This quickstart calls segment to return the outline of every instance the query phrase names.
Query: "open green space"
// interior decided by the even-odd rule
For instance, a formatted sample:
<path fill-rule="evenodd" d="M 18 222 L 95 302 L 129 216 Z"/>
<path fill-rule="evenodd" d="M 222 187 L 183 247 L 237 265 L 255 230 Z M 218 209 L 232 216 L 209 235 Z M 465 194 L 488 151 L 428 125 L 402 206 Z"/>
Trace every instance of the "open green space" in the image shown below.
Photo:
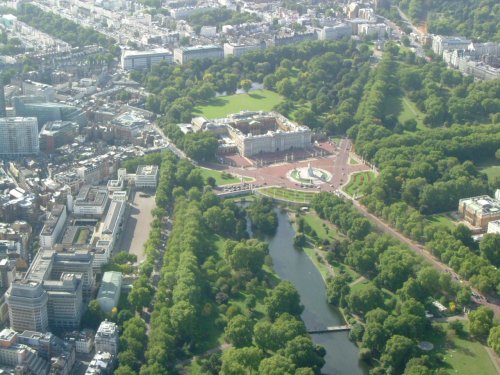
<path fill-rule="evenodd" d="M 349 159 L 349 164 L 354 165 L 358 165 L 359 163 L 357 160 L 351 157 Z"/>
<path fill-rule="evenodd" d="M 370 171 L 364 171 L 366 172 L 361 172 L 353 174 L 350 176 L 348 184 L 343 187 L 342 190 L 351 196 L 359 196 L 361 192 L 363 187 L 375 177 L 374 173 Z"/>
<path fill-rule="evenodd" d="M 262 194 L 270 197 L 289 201 L 299 203 L 308 204 L 317 192 L 312 192 L 302 191 L 285 188 L 273 187 L 265 188 L 257 190 Z"/>
<path fill-rule="evenodd" d="M 424 115 L 415 105 L 412 101 L 405 96 L 402 99 L 402 109 L 398 116 L 398 121 L 403 124 L 407 120 L 412 119 L 416 120 L 417 124 L 417 130 L 423 130 L 427 129 L 423 122 Z"/>
<path fill-rule="evenodd" d="M 309 213 L 301 216 L 305 222 L 316 234 L 318 238 L 314 238 L 307 234 L 305 235 L 310 241 L 314 241 L 318 239 L 322 241 L 327 239 L 330 243 L 335 240 L 339 240 L 344 238 L 343 234 L 339 232 L 337 228 L 328 223 L 313 213 Z M 304 247 L 304 250 L 311 259 L 323 276 L 329 275 L 328 267 L 321 261 L 317 259 L 316 253 L 319 251 L 325 251 L 322 245 L 317 249 L 313 249 L 308 247 Z M 336 261 L 330 262 L 330 264 L 333 268 L 335 274 L 342 272 L 349 274 L 353 280 L 357 279 L 360 275 L 355 271 L 350 268 L 350 267 Z"/>
<path fill-rule="evenodd" d="M 218 97 L 211 100 L 206 104 L 195 108 L 195 112 L 209 119 L 220 118 L 224 117 L 230 114 L 239 112 L 243 110 L 258 111 L 256 110 L 270 111 L 284 100 L 280 95 L 271 91 L 263 89 L 264 90 L 256 90 L 246 94 L 238 94 L 227 96 Z"/>
<path fill-rule="evenodd" d="M 490 182 L 497 178 L 500 178 L 500 165 L 491 165 L 481 168 L 481 171 L 487 175 Z"/>
<path fill-rule="evenodd" d="M 497 372 L 483 345 L 479 342 L 471 339 L 467 330 L 467 324 L 464 324 L 464 333 L 457 335 L 454 331 L 449 329 L 447 322 L 438 324 L 448 332 L 445 336 L 433 335 L 425 340 L 432 342 L 435 346 L 434 350 L 436 350 L 443 354 L 446 365 L 450 374 L 467 375 L 473 374 L 490 375 L 496 375 Z"/>
<path fill-rule="evenodd" d="M 82 228 L 78 230 L 78 231 L 76 243 L 77 245 L 81 245 L 86 244 L 90 233 L 89 229 L 85 228 Z"/>
<path fill-rule="evenodd" d="M 445 214 L 434 214 L 436 215 L 431 215 L 426 218 L 428 222 L 432 223 L 434 225 L 439 226 L 443 228 L 454 229 L 456 225 L 453 219 L 447 215 Z"/>
<path fill-rule="evenodd" d="M 400 94 L 402 95 L 392 95 L 388 97 L 384 104 L 383 111 L 384 115 L 391 115 L 396 117 L 401 124 L 408 120 L 413 119 L 417 122 L 417 130 L 423 130 L 427 129 L 423 122 L 424 115 L 406 95 Z"/>
<path fill-rule="evenodd" d="M 326 283 L 326 281 L 331 275 L 327 265 L 322 260 L 317 253 L 318 250 L 313 246 L 311 245 L 307 245 L 303 247 L 303 251 L 306 253 L 320 273 L 325 283 Z"/>
<path fill-rule="evenodd" d="M 210 177 L 214 178 L 216 182 L 216 185 L 220 186 L 238 183 L 242 181 L 239 176 L 232 175 L 227 172 L 209 169 L 203 168 L 199 168 L 203 177 L 205 180 Z M 252 179 L 248 177 L 244 177 L 243 180 L 246 181 L 251 181 Z"/>

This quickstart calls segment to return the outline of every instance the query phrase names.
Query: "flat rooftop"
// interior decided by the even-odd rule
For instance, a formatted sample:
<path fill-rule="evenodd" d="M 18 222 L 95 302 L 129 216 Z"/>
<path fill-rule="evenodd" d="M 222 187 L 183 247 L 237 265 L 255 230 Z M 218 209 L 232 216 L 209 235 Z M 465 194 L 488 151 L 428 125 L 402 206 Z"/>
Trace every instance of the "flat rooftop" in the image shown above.
<path fill-rule="evenodd" d="M 484 214 L 493 214 L 500 213 L 500 201 L 497 200 L 487 195 L 482 195 L 484 196 L 473 197 L 460 200 L 460 204 L 465 204 L 469 208 L 477 212 L 481 212 Z"/>
<path fill-rule="evenodd" d="M 136 173 L 137 176 L 152 176 L 157 174 L 158 172 L 158 166 L 154 165 L 141 165 L 139 166 L 138 167 Z"/>

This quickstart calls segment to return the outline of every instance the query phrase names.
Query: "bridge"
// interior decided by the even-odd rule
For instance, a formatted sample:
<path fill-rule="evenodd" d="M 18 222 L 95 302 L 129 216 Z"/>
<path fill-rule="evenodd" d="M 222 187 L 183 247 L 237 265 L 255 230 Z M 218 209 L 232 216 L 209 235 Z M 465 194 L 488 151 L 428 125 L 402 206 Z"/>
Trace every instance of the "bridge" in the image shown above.
<path fill-rule="evenodd" d="M 341 325 L 337 326 L 331 326 L 323 328 L 318 329 L 314 329 L 308 330 L 309 335 L 310 334 L 319 334 L 337 332 L 350 331 L 352 327 L 351 325 Z"/>

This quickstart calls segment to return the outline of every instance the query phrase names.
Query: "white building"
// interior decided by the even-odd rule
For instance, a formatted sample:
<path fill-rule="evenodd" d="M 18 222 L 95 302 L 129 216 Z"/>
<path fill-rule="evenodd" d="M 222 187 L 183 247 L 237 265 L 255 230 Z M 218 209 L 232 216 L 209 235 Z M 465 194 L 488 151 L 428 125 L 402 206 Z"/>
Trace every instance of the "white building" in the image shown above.
<path fill-rule="evenodd" d="M 30 96 L 40 96 L 45 98 L 49 102 L 54 100 L 55 96 L 55 90 L 53 86 L 46 84 L 27 80 L 22 82 L 22 89 L 23 95 Z"/>
<path fill-rule="evenodd" d="M 40 234 L 40 243 L 41 247 L 49 248 L 54 245 L 62 230 L 66 221 L 67 216 L 66 209 L 65 205 L 56 205 L 52 210 L 49 217 L 44 224 L 44 225 Z"/>
<path fill-rule="evenodd" d="M 77 353 L 83 353 L 88 354 L 92 351 L 94 344 L 94 335 L 92 331 L 88 330 L 81 331 L 76 331 L 68 333 L 64 336 L 64 340 L 71 343 L 75 343 L 75 349 Z"/>
<path fill-rule="evenodd" d="M 0 118 L 0 156 L 17 156 L 33 154 L 37 154 L 39 150 L 38 122 L 36 117 L 7 117 L 5 118 Z"/>
<path fill-rule="evenodd" d="M 329 27 L 325 27 L 319 31 L 319 40 L 326 40 L 339 39 L 343 37 L 350 37 L 352 34 L 352 26 L 349 24 L 342 23 Z"/>
<path fill-rule="evenodd" d="M 217 30 L 216 26 L 202 26 L 200 30 L 200 36 L 211 38 L 216 37 L 217 35 Z"/>
<path fill-rule="evenodd" d="M 118 327 L 115 323 L 104 320 L 100 325 L 97 331 L 95 338 L 95 346 L 96 352 L 107 352 L 113 355 L 117 354 L 118 350 L 119 332 Z"/>
<path fill-rule="evenodd" d="M 6 293 L 6 299 L 8 304 L 9 310 L 10 327 L 17 331 L 31 330 L 32 331 L 46 332 L 48 329 L 48 313 L 47 309 L 48 295 L 44 289 L 41 282 L 28 280 L 14 281 Z"/>
<path fill-rule="evenodd" d="M 79 193 L 74 202 L 73 211 L 75 215 L 87 216 L 100 217 L 104 214 L 108 203 L 109 197 L 108 191 L 105 188 L 95 187 L 87 185 L 82 187 Z"/>
<path fill-rule="evenodd" d="M 122 273 L 114 271 L 109 271 L 104 273 L 99 291 L 97 296 L 97 300 L 100 306 L 103 311 L 109 314 L 115 306 L 117 307 L 121 292 L 122 278 Z"/>
<path fill-rule="evenodd" d="M 149 165 L 145 166 L 141 165 L 137 167 L 135 182 L 136 187 L 143 188 L 156 188 L 158 181 L 158 175 L 159 171 L 158 166 L 154 165 Z"/>
<path fill-rule="evenodd" d="M 256 51 L 260 50 L 265 48 L 265 43 L 240 44 L 230 43 L 226 43 L 223 45 L 224 51 L 224 57 L 233 56 L 238 57 L 243 55 L 249 52 Z"/>
<path fill-rule="evenodd" d="M 205 59 L 222 59 L 224 56 L 224 51 L 222 47 L 215 45 L 200 45 L 202 46 L 182 47 L 174 49 L 174 55 L 173 53 L 174 62 L 182 65 L 192 60 Z"/>
<path fill-rule="evenodd" d="M 432 41 L 432 49 L 437 55 L 441 56 L 445 50 L 452 50 L 467 49 L 471 42 L 470 40 L 460 37 L 452 37 L 448 36 L 434 35 Z"/>
<path fill-rule="evenodd" d="M 386 35 L 385 34 L 390 32 L 390 28 L 384 24 L 383 23 L 375 24 L 369 23 L 366 23 L 358 25 L 358 34 L 361 35 L 372 36 L 376 35 L 378 38 L 382 38 Z"/>
<path fill-rule="evenodd" d="M 500 234 L 500 220 L 496 220 L 488 223 L 487 233 L 492 234 Z"/>
<path fill-rule="evenodd" d="M 165 61 L 171 63 L 173 59 L 173 56 L 170 50 L 166 49 L 162 49 L 158 48 L 160 49 L 155 49 L 143 51 L 130 50 L 126 50 L 122 51 L 121 61 L 121 65 L 122 69 L 128 70 L 137 69 L 139 70 L 144 69 L 148 69 L 152 66 L 161 62 L 161 61 Z"/>

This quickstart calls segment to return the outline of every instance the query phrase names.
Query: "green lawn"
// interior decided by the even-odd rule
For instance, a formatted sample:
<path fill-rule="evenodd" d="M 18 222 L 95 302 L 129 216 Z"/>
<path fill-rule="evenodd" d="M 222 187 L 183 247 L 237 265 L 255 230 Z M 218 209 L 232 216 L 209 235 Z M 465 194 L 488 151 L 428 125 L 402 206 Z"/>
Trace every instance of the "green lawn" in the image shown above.
<path fill-rule="evenodd" d="M 366 172 L 361 172 L 353 174 L 350 177 L 348 184 L 343 187 L 342 190 L 351 196 L 359 195 L 363 186 L 370 181 L 375 177 L 374 173 L 370 171 L 364 171 Z"/>
<path fill-rule="evenodd" d="M 415 119 L 417 123 L 417 130 L 423 130 L 427 129 L 423 123 L 424 115 L 415 105 L 409 98 L 402 94 L 399 95 L 395 95 L 388 97 L 384 105 L 383 110 L 384 115 L 392 115 L 396 117 L 400 123 L 410 119 Z"/>
<path fill-rule="evenodd" d="M 427 129 L 423 122 L 423 118 L 424 116 L 415 105 L 413 102 L 411 102 L 406 96 L 402 98 L 402 110 L 398 116 L 398 121 L 402 123 L 407 120 L 411 119 L 415 119 L 417 123 L 417 130 L 423 130 Z"/>
<path fill-rule="evenodd" d="M 271 111 L 276 105 L 281 103 L 284 99 L 278 94 L 268 90 L 262 89 L 264 90 L 256 90 L 246 94 L 237 94 L 228 96 L 218 97 L 211 100 L 205 105 L 199 106 L 195 108 L 195 112 L 209 119 L 220 118 L 225 117 L 230 114 L 239 112 L 243 110 L 258 111 L 256 110 Z"/>
<path fill-rule="evenodd" d="M 450 229 L 454 229 L 456 225 L 454 221 L 449 217 L 445 214 L 434 214 L 436 215 L 431 215 L 426 218 L 426 220 L 436 226 L 439 226 Z"/>
<path fill-rule="evenodd" d="M 326 283 L 327 278 L 331 276 L 328 268 L 326 264 L 324 263 L 323 263 L 322 259 L 317 256 L 317 251 L 321 251 L 319 250 L 318 250 L 314 247 L 310 245 L 306 245 L 303 249 L 303 250 L 308 256 L 311 260 L 320 273 L 325 283 Z"/>
<path fill-rule="evenodd" d="M 240 177 L 232 175 L 232 177 L 227 177 L 222 175 L 226 173 L 224 172 L 216 170 L 215 170 L 203 168 L 199 168 L 201 172 L 203 177 L 205 180 L 209 177 L 213 177 L 216 181 L 216 185 L 221 186 L 225 185 L 238 183 L 242 181 L 241 180 Z M 251 181 L 252 179 L 248 177 L 244 177 L 244 181 Z"/>
<path fill-rule="evenodd" d="M 308 204 L 310 201 L 314 196 L 318 192 L 312 192 L 302 191 L 285 188 L 270 187 L 266 188 L 259 189 L 259 192 L 267 196 L 274 198 L 286 200 L 293 202 Z"/>
<path fill-rule="evenodd" d="M 456 335 L 451 329 L 445 337 L 441 337 L 434 335 L 425 339 L 435 344 L 435 349 L 444 355 L 444 360 L 450 374 L 465 375 L 475 374 L 488 375 L 497 375 L 496 370 L 485 349 L 479 342 L 471 340 L 467 331 L 467 326 L 465 323 L 465 333 L 460 336 Z M 447 329 L 447 323 L 440 324 L 443 328 Z"/>
<path fill-rule="evenodd" d="M 487 175 L 489 180 L 489 181 L 493 181 L 495 178 L 500 177 L 500 165 L 492 165 L 481 169 L 481 171 Z"/>
<path fill-rule="evenodd" d="M 358 165 L 359 163 L 357 160 L 351 157 L 349 159 L 349 164 L 354 165 Z"/>

